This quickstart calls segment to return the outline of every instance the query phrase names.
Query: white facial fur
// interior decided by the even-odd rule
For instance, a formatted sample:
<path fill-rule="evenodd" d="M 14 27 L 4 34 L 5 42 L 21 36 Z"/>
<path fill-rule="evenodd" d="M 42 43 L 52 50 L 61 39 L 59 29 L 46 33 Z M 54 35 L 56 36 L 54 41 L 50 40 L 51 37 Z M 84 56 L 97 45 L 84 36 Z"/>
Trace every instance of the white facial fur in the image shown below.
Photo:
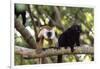
<path fill-rule="evenodd" d="M 49 31 L 46 29 L 42 29 L 39 34 L 38 37 L 41 38 L 39 37 L 44 36 L 44 38 L 47 38 L 46 33 L 47 32 Z"/>
<path fill-rule="evenodd" d="M 55 32 L 54 29 L 50 30 L 51 33 L 52 31 L 52 36 L 49 38 L 54 39 L 55 37 Z"/>
<path fill-rule="evenodd" d="M 48 39 L 47 32 L 51 32 L 52 34 L 50 38 L 50 39 L 54 39 L 55 35 L 55 33 L 54 29 L 48 30 L 44 28 L 44 29 L 41 30 L 38 36 L 39 37 L 44 36 L 44 38 Z"/>

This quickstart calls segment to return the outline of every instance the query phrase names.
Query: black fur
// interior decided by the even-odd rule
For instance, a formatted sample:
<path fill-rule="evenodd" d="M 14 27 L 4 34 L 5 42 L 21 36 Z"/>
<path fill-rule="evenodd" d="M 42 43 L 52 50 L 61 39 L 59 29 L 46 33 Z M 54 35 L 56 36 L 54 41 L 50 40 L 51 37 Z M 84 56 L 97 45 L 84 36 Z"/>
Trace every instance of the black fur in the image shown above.
<path fill-rule="evenodd" d="M 20 14 L 22 17 L 23 24 L 25 27 L 26 19 L 26 10 L 20 11 L 17 10 L 17 6 L 15 4 L 15 14 L 17 19 Z"/>
<path fill-rule="evenodd" d="M 78 25 L 74 25 L 67 30 L 61 34 L 58 40 L 58 48 L 63 47 L 65 48 L 70 47 L 71 48 L 71 52 L 75 51 L 74 50 L 74 46 L 77 45 L 75 46 L 80 46 L 80 40 L 79 42 L 80 37 L 81 27 Z M 58 55 L 58 63 L 61 63 L 62 61 L 62 55 Z"/>

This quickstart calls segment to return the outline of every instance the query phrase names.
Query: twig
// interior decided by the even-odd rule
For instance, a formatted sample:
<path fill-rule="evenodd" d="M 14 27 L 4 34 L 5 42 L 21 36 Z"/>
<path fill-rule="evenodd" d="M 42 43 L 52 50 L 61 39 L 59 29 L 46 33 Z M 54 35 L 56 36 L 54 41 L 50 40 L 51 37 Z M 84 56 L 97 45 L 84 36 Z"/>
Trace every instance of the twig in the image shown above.
<path fill-rule="evenodd" d="M 33 27 L 34 25 L 35 36 L 37 39 L 38 32 L 37 34 L 36 24 L 35 23 L 32 15 L 33 15 L 30 8 L 30 5 L 28 5 L 28 11 L 32 21 Z"/>

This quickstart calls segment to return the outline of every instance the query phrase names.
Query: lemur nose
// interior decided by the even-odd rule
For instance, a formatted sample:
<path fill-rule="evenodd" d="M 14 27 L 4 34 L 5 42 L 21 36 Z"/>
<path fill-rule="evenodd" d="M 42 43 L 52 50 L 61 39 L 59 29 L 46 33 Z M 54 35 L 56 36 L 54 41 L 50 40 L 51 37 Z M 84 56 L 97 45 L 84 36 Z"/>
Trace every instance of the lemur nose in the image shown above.
<path fill-rule="evenodd" d="M 48 39 L 49 38 L 52 36 L 52 32 L 47 32 Z"/>

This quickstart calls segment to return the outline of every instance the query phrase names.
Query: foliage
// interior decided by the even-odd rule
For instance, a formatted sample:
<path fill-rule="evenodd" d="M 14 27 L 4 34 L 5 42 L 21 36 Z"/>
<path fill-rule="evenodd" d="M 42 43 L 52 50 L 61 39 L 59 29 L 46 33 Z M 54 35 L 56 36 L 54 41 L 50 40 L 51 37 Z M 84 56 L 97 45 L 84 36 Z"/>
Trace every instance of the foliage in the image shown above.
<path fill-rule="evenodd" d="M 72 25 L 74 24 L 78 24 L 81 25 L 82 31 L 80 38 L 81 45 L 82 44 L 92 45 L 93 47 L 94 41 L 94 36 L 93 38 L 94 34 L 94 12 L 93 8 L 77 7 L 71 7 L 59 6 L 55 6 L 39 5 L 30 5 L 30 9 L 31 9 L 34 22 L 32 22 L 31 18 L 29 18 L 31 17 L 27 18 L 27 25 L 31 27 L 34 31 L 34 28 L 33 23 L 37 24 L 36 25 L 36 28 L 38 32 L 42 24 L 43 25 L 48 25 L 55 28 L 55 30 L 57 34 L 57 37 L 58 39 L 61 33 Z M 20 37 L 16 35 L 15 36 L 15 45 L 17 45 L 27 47 L 28 45 L 24 40 L 22 36 Z M 65 58 L 65 61 L 76 61 L 75 58 L 76 57 L 72 55 L 67 58 Z M 20 63 L 20 60 L 18 59 L 22 58 L 16 55 L 16 63 L 15 63 L 16 65 Z M 25 61 L 25 64 L 31 64 L 35 62 Z M 45 45 L 46 43 L 45 41 L 44 46 L 48 47 L 49 46 Z"/>

